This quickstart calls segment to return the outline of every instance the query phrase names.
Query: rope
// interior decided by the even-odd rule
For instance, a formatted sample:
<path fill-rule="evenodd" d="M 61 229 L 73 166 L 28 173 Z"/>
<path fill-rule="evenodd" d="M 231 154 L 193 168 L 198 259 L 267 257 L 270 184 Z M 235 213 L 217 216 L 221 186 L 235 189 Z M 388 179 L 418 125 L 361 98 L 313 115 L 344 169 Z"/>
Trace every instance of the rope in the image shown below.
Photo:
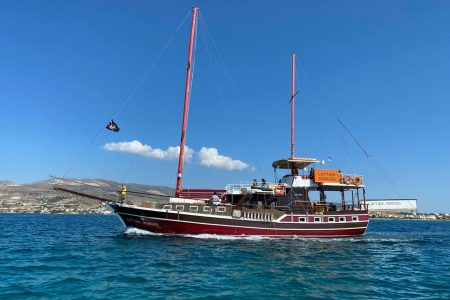
<path fill-rule="evenodd" d="M 181 28 L 184 23 L 191 12 L 189 10 L 181 22 L 178 26 L 175 32 L 169 39 L 165 45 L 162 49 L 157 57 L 152 64 L 151 63 L 142 77 L 137 83 L 135 86 L 122 103 L 118 110 L 114 115 L 112 119 L 116 118 L 125 107 L 131 100 L 134 94 L 149 75 L 160 60 L 164 54 L 165 52 L 172 42 L 175 36 Z"/>
<path fill-rule="evenodd" d="M 238 97 L 242 102 L 246 102 L 246 100 L 239 91 L 235 82 L 232 77 L 230 73 L 214 40 L 210 32 L 206 22 L 201 13 L 199 15 L 205 28 L 205 30 L 213 46 L 213 48 L 217 54 L 218 60 L 222 67 L 234 91 Z M 259 173 L 262 178 L 266 178 L 262 168 L 261 168 L 258 160 L 253 149 L 252 143 L 249 143 L 249 149 L 255 163 L 257 169 Z M 237 113 L 234 116 L 240 124 L 244 124 Z M 248 139 L 251 141 L 253 140 L 253 136 L 249 135 Z"/>
<path fill-rule="evenodd" d="M 344 146 L 345 156 L 352 170 L 352 173 L 356 174 L 355 169 L 352 163 L 348 152 L 347 143 L 346 143 L 344 135 L 341 128 L 338 129 L 340 129 L 340 133 Z"/>
<path fill-rule="evenodd" d="M 135 153 L 134 152 L 132 161 L 130 163 L 122 176 L 120 182 L 125 182 L 125 180 L 131 170 L 134 166 L 137 160 L 137 159 L 140 155 L 139 153 Z M 150 137 L 151 134 L 155 132 L 158 127 L 159 123 L 157 120 L 154 120 L 153 126 L 151 128 L 148 132 L 148 134 L 144 137 L 144 141 L 145 143 L 149 141 Z"/>
<path fill-rule="evenodd" d="M 403 197 L 403 193 L 396 183 L 394 181 L 375 159 L 368 152 L 345 125 L 340 118 L 337 118 L 338 123 L 341 125 L 340 127 L 341 136 L 344 142 L 345 149 L 345 153 L 348 161 L 352 169 L 354 169 L 349 157 L 347 149 L 347 145 L 345 144 L 345 140 L 342 132 L 342 128 L 347 132 L 357 145 L 362 151 L 366 157 L 375 169 L 380 174 L 383 179 L 398 196 Z M 302 67 L 302 71 L 305 77 L 319 97 L 318 98 L 322 99 L 325 103 L 329 111 L 334 112 L 333 106 L 327 99 L 320 91 L 317 86 L 307 75 L 304 69 Z"/>
<path fill-rule="evenodd" d="M 104 131 L 105 128 L 102 125 L 102 127 L 86 146 L 84 148 L 81 152 L 80 154 L 70 166 L 66 172 L 64 173 L 63 178 L 67 177 L 67 176 L 84 155 L 90 146 L 101 136 Z"/>
<path fill-rule="evenodd" d="M 179 31 L 185 22 L 191 12 L 189 10 L 178 26 L 175 32 L 169 39 L 166 43 L 153 63 L 149 66 L 144 74 L 124 100 L 117 111 L 113 116 L 112 119 L 116 118 L 131 100 L 135 93 L 145 80 L 149 76 L 168 48 L 172 42 L 175 36 Z M 80 154 L 70 166 L 61 179 L 65 179 L 68 175 L 78 163 L 87 151 L 96 140 L 102 135 L 105 130 L 105 128 L 103 124 L 97 133 L 89 142 L 83 149 Z M 76 199 L 74 200 L 79 204 L 82 204 Z M 85 183 L 79 182 L 77 182 L 83 184 Z M 129 169 L 132 167 L 130 165 Z M 123 176 L 125 177 L 127 173 Z"/>
<path fill-rule="evenodd" d="M 217 67 L 214 62 L 214 60 L 211 54 L 206 37 L 206 36 L 203 25 L 203 19 L 199 19 L 201 20 L 200 25 L 201 31 L 202 29 L 202 34 L 210 64 L 214 66 L 214 71 L 216 87 L 219 95 L 220 103 L 222 106 L 226 119 L 230 120 L 231 119 L 228 110 L 224 109 L 226 108 L 223 95 L 222 90 L 220 87 L 218 76 Z"/>
<path fill-rule="evenodd" d="M 189 10 L 175 31 L 166 43 L 153 63 L 148 67 L 146 71 L 142 77 L 137 83 L 122 103 L 117 112 L 113 115 L 112 119 L 116 118 L 124 108 L 131 100 L 131 99 L 134 94 L 149 75 L 160 60 L 165 52 L 172 42 L 175 36 L 181 28 L 184 23 L 191 12 Z M 88 149 L 102 134 L 104 131 L 104 125 L 102 125 L 100 129 L 97 133 L 84 148 L 79 155 L 64 174 L 63 178 L 67 177 L 70 172 L 72 171 L 75 166 L 85 154 Z"/>
<path fill-rule="evenodd" d="M 358 146 L 363 152 L 374 168 L 378 171 L 385 182 L 388 183 L 396 194 L 401 197 L 405 198 L 403 193 L 401 190 L 387 173 L 375 160 L 362 145 L 340 119 L 338 117 L 338 121 L 341 126 L 342 126 L 355 142 Z"/>

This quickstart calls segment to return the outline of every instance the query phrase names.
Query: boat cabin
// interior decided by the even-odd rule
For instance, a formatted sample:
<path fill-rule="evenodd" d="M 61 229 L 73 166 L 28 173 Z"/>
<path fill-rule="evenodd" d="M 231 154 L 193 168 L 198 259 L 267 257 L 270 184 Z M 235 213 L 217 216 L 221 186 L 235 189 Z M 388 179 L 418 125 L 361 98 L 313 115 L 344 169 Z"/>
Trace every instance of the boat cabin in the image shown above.
<path fill-rule="evenodd" d="M 308 167 L 315 163 L 319 163 L 318 160 L 311 158 L 294 158 L 274 161 L 272 165 L 275 170 L 282 169 L 287 169 L 291 171 L 290 174 L 284 175 L 277 183 L 268 183 L 265 187 L 246 184 L 232 185 L 228 185 L 224 196 L 225 200 L 233 205 L 242 206 L 249 209 L 275 209 L 300 213 L 321 213 L 329 211 L 337 211 L 362 210 L 366 209 L 365 196 L 365 191 L 362 176 L 353 174 L 344 174 L 339 170 L 330 170 Z M 299 170 L 304 173 L 300 175 Z"/>

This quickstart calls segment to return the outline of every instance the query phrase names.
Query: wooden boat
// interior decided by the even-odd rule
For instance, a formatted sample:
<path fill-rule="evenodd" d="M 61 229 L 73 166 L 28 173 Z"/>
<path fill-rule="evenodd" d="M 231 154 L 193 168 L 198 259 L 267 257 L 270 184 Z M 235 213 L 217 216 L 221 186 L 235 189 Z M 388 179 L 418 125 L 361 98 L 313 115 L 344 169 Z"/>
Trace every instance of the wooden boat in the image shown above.
<path fill-rule="evenodd" d="M 288 170 L 288 174 L 283 176 L 277 183 L 251 183 L 229 184 L 223 189 L 182 189 L 183 162 L 191 81 L 191 72 L 197 13 L 195 6 L 192 11 L 192 20 L 188 58 L 184 107 L 176 188 L 174 196 L 165 196 L 140 192 L 128 191 L 125 198 L 114 201 L 93 197 L 106 202 L 109 208 L 120 217 L 126 227 L 132 227 L 158 233 L 176 235 L 196 235 L 207 234 L 233 236 L 302 237 L 350 237 L 364 234 L 370 221 L 365 198 L 365 188 L 362 175 L 343 174 L 338 170 L 326 170 L 310 167 L 320 162 L 312 158 L 295 158 L 294 153 L 294 120 L 295 90 L 294 82 L 295 66 L 295 54 L 292 58 L 291 136 L 291 158 L 274 161 L 272 167 L 276 170 Z M 337 204 L 330 202 L 326 198 L 332 193 L 337 194 L 340 200 Z M 213 203 L 209 200 L 215 193 L 220 199 L 220 203 Z M 346 203 L 346 198 L 351 197 L 351 203 Z"/>

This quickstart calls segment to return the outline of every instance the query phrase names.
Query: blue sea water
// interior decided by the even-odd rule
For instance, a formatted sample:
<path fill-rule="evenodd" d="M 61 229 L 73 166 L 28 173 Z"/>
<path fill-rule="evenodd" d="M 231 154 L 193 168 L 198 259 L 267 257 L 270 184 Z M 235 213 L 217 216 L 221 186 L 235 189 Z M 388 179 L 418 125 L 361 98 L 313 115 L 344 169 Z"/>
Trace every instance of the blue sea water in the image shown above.
<path fill-rule="evenodd" d="M 204 236 L 200 238 L 147 235 L 129 229 L 127 234 L 116 216 L 81 215 L 30 215 L 0 214 L 0 297 L 7 299 L 121 299 L 129 298 L 166 299 L 373 299 L 450 299 L 450 222 L 428 221 L 393 221 L 371 220 L 367 234 L 361 237 L 345 239 L 283 239 L 279 240 L 251 238 L 239 239 Z"/>

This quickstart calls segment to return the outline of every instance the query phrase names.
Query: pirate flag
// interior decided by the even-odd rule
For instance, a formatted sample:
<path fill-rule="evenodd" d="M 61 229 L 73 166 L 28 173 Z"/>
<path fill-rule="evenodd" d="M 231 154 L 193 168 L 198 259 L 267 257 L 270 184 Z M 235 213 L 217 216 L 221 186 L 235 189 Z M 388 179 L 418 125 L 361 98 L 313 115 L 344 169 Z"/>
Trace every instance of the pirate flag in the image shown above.
<path fill-rule="evenodd" d="M 111 120 L 106 127 L 106 129 L 116 132 L 119 132 L 120 128 L 117 125 L 113 120 Z"/>

